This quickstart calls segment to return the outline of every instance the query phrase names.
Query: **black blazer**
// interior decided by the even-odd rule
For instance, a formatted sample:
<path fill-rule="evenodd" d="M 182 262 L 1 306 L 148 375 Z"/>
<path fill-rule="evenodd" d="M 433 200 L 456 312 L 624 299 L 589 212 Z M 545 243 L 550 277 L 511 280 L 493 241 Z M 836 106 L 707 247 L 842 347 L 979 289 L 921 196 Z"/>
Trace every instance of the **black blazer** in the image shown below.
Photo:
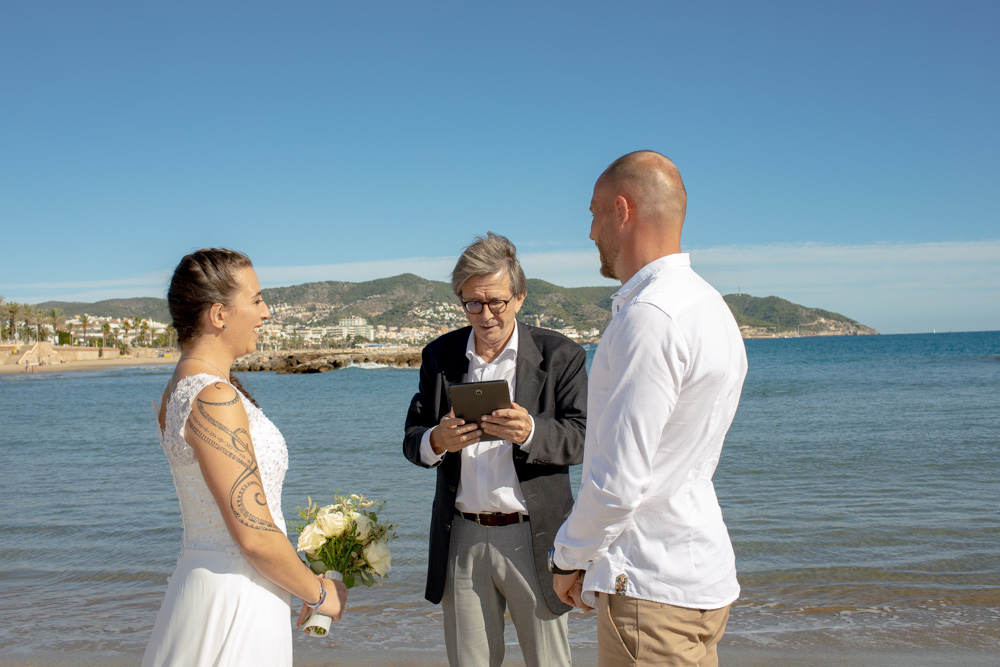
<path fill-rule="evenodd" d="M 534 418 L 534 432 L 529 451 L 513 447 L 514 466 L 529 513 L 535 570 L 547 605 L 554 613 L 564 613 L 571 608 L 560 601 L 552 588 L 552 577 L 547 568 L 547 553 L 573 505 L 568 466 L 582 463 L 586 420 L 587 378 L 585 366 L 586 353 L 582 347 L 559 333 L 517 322 L 519 341 L 514 402 L 525 408 Z M 419 388 L 412 400 L 406 417 L 403 451 L 409 461 L 426 468 L 420 457 L 420 444 L 424 433 L 451 410 L 448 385 L 461 382 L 468 369 L 468 360 L 465 355 L 471 326 L 445 334 L 426 346 L 422 353 Z M 428 571 L 425 598 L 439 604 L 443 596 L 452 523 L 461 468 L 461 453 L 447 453 L 437 468 L 437 482 L 430 529 Z"/>

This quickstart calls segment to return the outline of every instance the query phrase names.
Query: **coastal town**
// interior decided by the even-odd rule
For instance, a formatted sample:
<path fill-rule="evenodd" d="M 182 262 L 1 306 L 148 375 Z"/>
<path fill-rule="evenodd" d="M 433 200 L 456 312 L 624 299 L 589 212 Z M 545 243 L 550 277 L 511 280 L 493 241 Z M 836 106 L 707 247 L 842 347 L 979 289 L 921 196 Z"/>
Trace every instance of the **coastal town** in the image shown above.
<path fill-rule="evenodd" d="M 0 365 L 21 364 L 26 369 L 72 361 L 123 358 L 170 357 L 177 345 L 176 332 L 170 324 L 153 318 L 80 315 L 66 316 L 57 308 L 43 310 L 25 304 L 6 302 L 0 304 Z M 271 317 L 261 329 L 258 355 L 244 365 L 254 364 L 257 369 L 279 370 L 269 359 L 286 351 L 341 350 L 344 363 L 353 361 L 350 350 L 385 352 L 390 362 L 403 354 L 400 363 L 407 366 L 411 357 L 418 356 L 420 347 L 442 334 L 466 325 L 467 321 L 459 304 L 438 302 L 419 305 L 410 311 L 412 325 L 396 327 L 370 323 L 366 318 L 357 316 L 339 317 L 334 306 L 313 303 L 301 305 L 277 303 L 270 306 Z M 601 333 L 596 329 L 580 331 L 573 327 L 564 327 L 560 332 L 581 342 L 596 341 Z M 315 355 L 305 357 L 313 362 Z M 332 367 L 341 365 L 335 360 Z"/>
<path fill-rule="evenodd" d="M 359 315 L 358 301 L 349 306 L 312 300 L 294 302 L 277 300 L 268 304 L 271 315 L 261 329 L 257 354 L 239 363 L 248 370 L 273 370 L 293 372 L 313 372 L 365 361 L 409 366 L 419 359 L 419 349 L 438 336 L 468 324 L 459 303 L 432 299 L 411 301 L 397 311 L 393 302 L 365 311 L 370 317 Z M 0 297 L 0 366 L 23 365 L 24 370 L 71 361 L 149 358 L 169 358 L 176 353 L 177 333 L 167 321 L 165 301 L 145 310 L 145 315 L 126 316 L 115 311 L 140 311 L 138 300 L 116 302 L 114 308 L 104 304 L 82 304 L 104 314 L 64 313 L 63 309 L 12 302 Z M 743 338 L 857 335 L 872 335 L 878 332 L 846 317 L 818 309 L 808 309 L 774 297 L 758 298 L 738 294 L 725 297 L 738 320 Z M 597 344 L 603 331 L 595 326 L 574 326 L 543 308 L 523 309 L 519 317 L 528 323 L 553 329 L 582 344 Z"/>
<path fill-rule="evenodd" d="M 360 316 L 337 317 L 337 308 L 323 304 L 292 305 L 284 303 L 269 305 L 271 317 L 261 329 L 260 349 L 275 350 L 344 347 L 367 347 L 385 345 L 421 345 L 446 332 L 466 325 L 467 321 L 460 306 L 454 303 L 428 303 L 416 307 L 409 313 L 413 323 L 409 326 L 374 325 Z M 66 316 L 58 309 L 39 310 L 27 304 L 3 303 L 0 307 L 0 343 L 44 341 L 59 345 L 107 348 L 172 347 L 176 346 L 176 333 L 169 323 L 150 318 L 93 316 L 87 314 Z M 600 337 L 597 329 L 579 331 L 574 327 L 565 327 L 557 330 L 573 339 L 592 339 Z"/>

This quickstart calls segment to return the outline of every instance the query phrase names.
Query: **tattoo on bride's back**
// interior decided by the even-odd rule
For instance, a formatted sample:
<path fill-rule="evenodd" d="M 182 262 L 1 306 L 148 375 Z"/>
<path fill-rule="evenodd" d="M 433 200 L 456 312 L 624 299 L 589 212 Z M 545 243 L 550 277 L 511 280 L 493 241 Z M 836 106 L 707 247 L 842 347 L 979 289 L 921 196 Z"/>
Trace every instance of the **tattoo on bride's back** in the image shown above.
<path fill-rule="evenodd" d="M 276 532 L 281 532 L 274 523 L 262 515 L 262 511 L 267 509 L 266 499 L 257 463 L 250 446 L 250 437 L 246 429 L 228 427 L 210 414 L 212 409 L 235 405 L 240 399 L 234 388 L 219 383 L 215 385 L 233 390 L 233 398 L 220 402 L 211 402 L 196 398 L 196 408 L 189 420 L 190 431 L 202 442 L 240 464 L 243 470 L 236 478 L 229 492 L 230 507 L 235 518 L 243 524 L 253 529 Z"/>

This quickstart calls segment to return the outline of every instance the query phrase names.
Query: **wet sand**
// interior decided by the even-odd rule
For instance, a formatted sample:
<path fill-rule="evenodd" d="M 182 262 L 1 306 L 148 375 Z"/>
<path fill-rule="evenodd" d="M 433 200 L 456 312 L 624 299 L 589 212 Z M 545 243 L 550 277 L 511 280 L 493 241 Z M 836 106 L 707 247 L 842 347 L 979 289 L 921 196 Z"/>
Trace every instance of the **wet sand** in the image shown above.
<path fill-rule="evenodd" d="M 778 665 L 795 665 L 799 667 L 868 667 L 872 665 L 883 667 L 935 667 L 946 664 L 958 664 L 972 667 L 996 665 L 996 657 L 979 652 L 968 652 L 953 650 L 888 650 L 884 651 L 856 650 L 846 646 L 841 652 L 825 648 L 821 651 L 798 648 L 783 650 L 777 648 L 759 649 L 722 647 L 720 649 L 720 664 L 726 667 L 772 667 Z M 331 651 L 328 657 L 318 658 L 312 655 L 294 658 L 295 667 L 321 667 L 348 665 L 364 667 L 447 667 L 447 660 L 443 654 L 422 656 L 400 651 L 398 655 L 365 652 Z M 55 652 L 31 655 L 10 655 L 0 651 L 3 664 L 12 667 L 52 667 L 69 664 L 85 667 L 124 667 L 136 665 L 141 661 L 141 655 L 107 654 L 84 654 Z M 573 664 L 577 667 L 594 667 L 598 664 L 596 650 L 573 649 Z M 523 667 L 524 663 L 516 649 L 509 647 L 505 667 Z"/>

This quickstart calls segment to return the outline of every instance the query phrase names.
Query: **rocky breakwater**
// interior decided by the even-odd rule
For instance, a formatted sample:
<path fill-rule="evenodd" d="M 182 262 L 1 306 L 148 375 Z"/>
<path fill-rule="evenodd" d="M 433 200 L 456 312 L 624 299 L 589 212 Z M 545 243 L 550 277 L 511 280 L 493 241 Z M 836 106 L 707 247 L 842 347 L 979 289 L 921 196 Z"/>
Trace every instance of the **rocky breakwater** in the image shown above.
<path fill-rule="evenodd" d="M 315 373 L 331 371 L 353 365 L 368 364 L 376 364 L 406 368 L 419 368 L 421 357 L 421 348 L 410 347 L 372 350 L 340 349 L 297 351 L 258 352 L 239 358 L 232 369 L 239 371 L 274 371 L 280 373 Z"/>

